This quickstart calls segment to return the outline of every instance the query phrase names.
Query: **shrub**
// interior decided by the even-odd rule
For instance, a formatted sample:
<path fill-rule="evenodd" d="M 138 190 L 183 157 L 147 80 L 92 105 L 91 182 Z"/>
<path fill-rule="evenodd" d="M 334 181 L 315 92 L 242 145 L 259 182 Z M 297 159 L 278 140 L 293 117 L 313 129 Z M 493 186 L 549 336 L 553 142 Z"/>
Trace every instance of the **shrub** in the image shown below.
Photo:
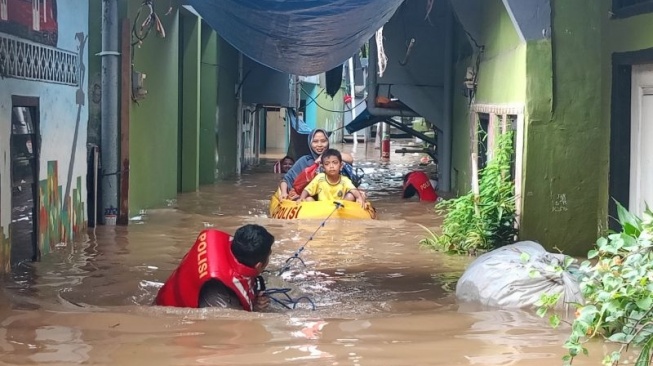
<path fill-rule="evenodd" d="M 431 230 L 425 228 L 429 234 L 427 238 L 421 239 L 420 244 L 450 253 L 463 254 L 475 254 L 479 251 L 491 250 L 514 242 L 517 234 L 514 185 L 510 174 L 511 160 L 513 151 L 512 142 L 512 132 L 507 132 L 499 136 L 495 155 L 485 168 L 480 171 L 479 190 L 477 195 L 473 190 L 463 196 L 438 203 L 434 209 L 440 214 L 446 214 L 442 227 L 442 232 L 439 236 Z"/>
<path fill-rule="evenodd" d="M 593 338 L 599 337 L 607 341 L 621 344 L 621 348 L 606 356 L 603 361 L 604 365 L 618 365 L 623 352 L 630 346 L 639 347 L 639 354 L 635 366 L 651 365 L 653 338 L 653 213 L 647 208 L 642 219 L 631 214 L 624 207 L 617 203 L 618 211 L 618 218 L 623 230 L 598 239 L 595 248 L 589 251 L 588 260 L 583 262 L 580 267 L 582 293 L 585 299 L 585 304 L 576 304 L 576 316 L 571 325 L 571 333 L 564 345 L 569 351 L 564 357 L 565 364 L 570 364 L 575 357 L 581 353 L 588 354 L 584 344 Z M 557 300 L 554 296 L 544 295 L 539 304 L 538 314 L 543 316 Z M 558 315 L 553 315 L 550 319 L 556 319 Z"/>

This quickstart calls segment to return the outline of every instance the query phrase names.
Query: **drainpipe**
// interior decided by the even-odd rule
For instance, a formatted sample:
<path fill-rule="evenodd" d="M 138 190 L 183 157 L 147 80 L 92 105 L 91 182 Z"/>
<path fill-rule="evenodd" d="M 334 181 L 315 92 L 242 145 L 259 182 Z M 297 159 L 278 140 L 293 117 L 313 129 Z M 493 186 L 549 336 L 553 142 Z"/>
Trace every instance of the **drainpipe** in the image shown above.
<path fill-rule="evenodd" d="M 243 87 L 243 54 L 239 52 L 238 69 L 238 84 L 235 86 L 238 88 L 237 101 L 237 114 L 236 118 L 237 124 L 237 146 L 236 171 L 237 175 L 240 175 L 242 170 L 242 163 L 244 152 L 243 142 L 242 138 L 243 128 L 243 105 L 242 101 Z"/>
<path fill-rule="evenodd" d="M 355 90 L 354 67 L 354 63 L 353 58 L 350 58 L 348 62 L 348 73 L 350 88 L 351 100 L 350 105 L 351 103 L 351 120 L 353 121 L 356 117 L 356 109 Z M 358 141 L 357 140 L 357 132 L 353 132 L 353 145 L 356 146 Z"/>
<path fill-rule="evenodd" d="M 101 182 L 102 196 L 102 211 L 101 222 L 107 225 L 115 225 L 118 212 L 118 185 L 119 169 L 118 160 L 119 144 L 118 117 L 119 109 L 118 105 L 119 69 L 119 37 L 118 0 L 102 0 L 102 51 L 97 55 L 102 57 L 101 90 L 101 152 L 102 178 Z"/>
<path fill-rule="evenodd" d="M 453 62 L 453 10 L 450 2 L 446 1 L 443 5 L 446 7 L 444 45 L 444 62 L 443 69 L 444 81 L 442 131 L 437 135 L 438 167 L 439 176 L 438 183 L 438 190 L 444 192 L 451 192 L 451 172 L 452 150 L 452 130 L 453 108 L 453 76 L 455 73 Z"/>

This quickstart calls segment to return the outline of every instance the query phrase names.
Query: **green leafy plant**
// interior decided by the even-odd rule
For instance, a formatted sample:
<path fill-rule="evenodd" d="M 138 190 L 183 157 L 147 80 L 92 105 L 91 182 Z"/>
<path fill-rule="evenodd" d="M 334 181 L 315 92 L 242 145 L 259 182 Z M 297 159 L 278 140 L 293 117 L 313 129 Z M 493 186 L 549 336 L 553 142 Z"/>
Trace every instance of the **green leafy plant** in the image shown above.
<path fill-rule="evenodd" d="M 619 349 L 605 356 L 602 364 L 614 366 L 618 365 L 623 353 L 631 346 L 638 348 L 639 353 L 635 366 L 651 366 L 653 341 L 653 214 L 647 206 L 642 220 L 629 212 L 617 202 L 618 218 L 623 231 L 612 233 L 597 240 L 595 248 L 589 251 L 588 260 L 583 262 L 579 268 L 581 279 L 580 285 L 586 304 L 576 304 L 575 318 L 571 324 L 571 333 L 563 346 L 569 350 L 564 357 L 565 364 L 570 365 L 574 358 L 581 353 L 588 354 L 584 344 L 594 337 L 622 345 Z M 557 302 L 556 295 L 544 294 L 538 306 L 538 314 L 543 317 Z"/>
<path fill-rule="evenodd" d="M 493 158 L 484 169 L 479 172 L 480 176 L 478 194 L 472 191 L 463 196 L 438 203 L 434 209 L 440 214 L 446 214 L 442 227 L 442 233 L 439 235 L 427 228 L 428 236 L 420 241 L 420 244 L 450 253 L 463 254 L 475 254 L 480 251 L 490 250 L 514 242 L 517 234 L 514 185 L 509 174 L 513 149 L 512 144 L 512 131 L 499 135 L 496 151 Z"/>

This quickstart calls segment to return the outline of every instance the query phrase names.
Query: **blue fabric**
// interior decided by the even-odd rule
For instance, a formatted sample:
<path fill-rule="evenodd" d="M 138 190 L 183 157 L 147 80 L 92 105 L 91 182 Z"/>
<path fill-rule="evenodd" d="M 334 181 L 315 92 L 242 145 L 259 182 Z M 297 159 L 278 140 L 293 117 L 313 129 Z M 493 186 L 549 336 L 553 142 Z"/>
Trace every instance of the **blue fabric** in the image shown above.
<path fill-rule="evenodd" d="M 298 117 L 295 110 L 291 108 L 287 109 L 288 113 L 287 114 L 290 119 L 291 127 L 301 134 L 310 134 L 312 130 L 305 121 Z"/>
<path fill-rule="evenodd" d="M 305 169 L 315 163 L 315 158 L 311 155 L 305 155 L 298 159 L 291 168 L 284 176 L 283 179 L 288 185 L 289 189 L 291 189 L 297 176 Z"/>
<path fill-rule="evenodd" d="M 344 127 L 348 133 L 353 133 L 359 131 L 363 129 L 371 126 L 379 122 L 383 122 L 388 117 L 382 116 L 374 116 L 370 114 L 367 108 L 366 108 L 352 121 Z"/>
<path fill-rule="evenodd" d="M 390 19 L 403 0 L 187 0 L 206 22 L 234 47 L 252 59 L 271 68 L 287 73 L 306 76 L 316 75 L 334 68 L 357 53 L 360 47 L 372 37 L 374 33 Z"/>

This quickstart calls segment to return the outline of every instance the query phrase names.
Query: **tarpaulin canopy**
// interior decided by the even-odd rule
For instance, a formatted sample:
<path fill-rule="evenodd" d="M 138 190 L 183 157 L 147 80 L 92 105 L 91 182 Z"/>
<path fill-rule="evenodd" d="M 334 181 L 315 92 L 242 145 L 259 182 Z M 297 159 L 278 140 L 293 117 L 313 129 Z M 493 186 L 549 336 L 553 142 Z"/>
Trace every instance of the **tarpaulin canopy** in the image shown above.
<path fill-rule="evenodd" d="M 390 19 L 403 0 L 186 0 L 204 20 L 228 42 L 241 52 L 256 61 L 271 68 L 288 73 L 305 76 L 316 75 L 336 67 L 352 56 L 382 26 Z"/>

